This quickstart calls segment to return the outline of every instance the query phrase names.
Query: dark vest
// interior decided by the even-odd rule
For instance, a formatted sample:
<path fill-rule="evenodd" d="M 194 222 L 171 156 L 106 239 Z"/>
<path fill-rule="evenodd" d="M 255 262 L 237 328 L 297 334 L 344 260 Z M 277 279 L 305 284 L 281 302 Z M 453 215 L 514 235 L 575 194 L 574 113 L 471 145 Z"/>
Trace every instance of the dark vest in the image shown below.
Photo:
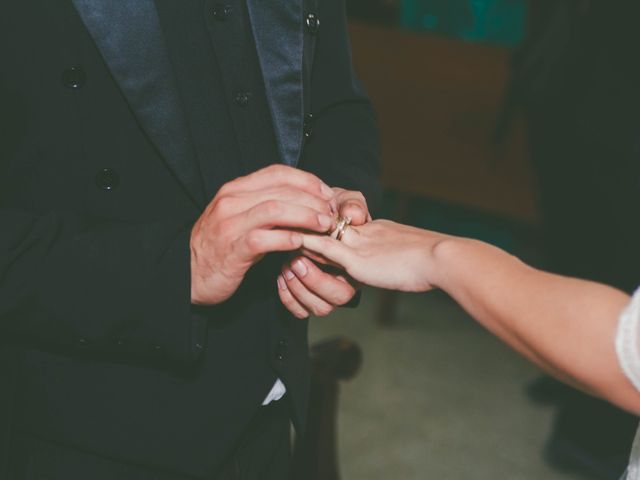
<path fill-rule="evenodd" d="M 193 140 L 197 153 L 207 195 L 212 198 L 222 182 L 279 161 L 273 129 L 250 25 L 244 2 L 228 2 L 223 5 L 202 0 L 194 0 L 185 2 L 172 0 L 156 0 L 157 7 L 184 107 L 186 111 Z M 217 45 L 217 49 L 233 52 L 236 57 L 229 84 L 225 86 L 213 43 L 221 41 L 212 32 L 227 29 L 229 15 L 241 15 L 242 21 L 235 31 L 230 30 L 225 38 L 226 44 Z M 233 103 L 230 109 L 225 97 L 225 88 L 232 93 Z M 253 141 L 240 143 L 239 139 L 248 137 Z"/>

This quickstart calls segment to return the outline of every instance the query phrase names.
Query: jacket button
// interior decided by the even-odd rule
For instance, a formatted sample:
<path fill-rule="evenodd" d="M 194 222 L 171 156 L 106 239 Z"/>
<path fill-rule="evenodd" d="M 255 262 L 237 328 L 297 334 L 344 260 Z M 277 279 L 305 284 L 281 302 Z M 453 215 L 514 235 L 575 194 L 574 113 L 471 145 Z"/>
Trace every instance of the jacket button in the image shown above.
<path fill-rule="evenodd" d="M 70 89 L 79 89 L 85 85 L 86 81 L 86 75 L 82 69 L 78 67 L 72 67 L 65 70 L 62 75 L 62 82 L 64 86 Z"/>
<path fill-rule="evenodd" d="M 231 5 L 223 4 L 214 5 L 212 10 L 212 14 L 215 20 L 222 22 L 226 20 L 230 13 L 231 13 L 232 9 Z"/>
<path fill-rule="evenodd" d="M 313 35 L 317 34 L 318 31 L 320 26 L 320 21 L 316 14 L 312 13 L 308 13 L 305 19 L 305 22 L 306 28 L 309 33 Z"/>
<path fill-rule="evenodd" d="M 289 345 L 287 340 L 283 339 L 280 339 L 276 348 L 275 355 L 276 360 L 280 361 L 281 362 L 285 360 L 288 346 Z"/>
<path fill-rule="evenodd" d="M 308 139 L 312 136 L 313 130 L 312 131 L 313 114 L 307 114 L 305 117 L 303 125 L 303 133 L 305 138 Z"/>
<path fill-rule="evenodd" d="M 234 103 L 239 106 L 244 107 L 248 105 L 250 101 L 251 97 L 251 92 L 245 91 L 239 91 L 241 92 L 237 92 L 234 98 Z"/>
<path fill-rule="evenodd" d="M 114 170 L 109 168 L 105 168 L 97 173 L 95 180 L 97 186 L 103 190 L 107 191 L 111 191 L 115 189 L 119 184 L 119 177 L 118 173 Z"/>

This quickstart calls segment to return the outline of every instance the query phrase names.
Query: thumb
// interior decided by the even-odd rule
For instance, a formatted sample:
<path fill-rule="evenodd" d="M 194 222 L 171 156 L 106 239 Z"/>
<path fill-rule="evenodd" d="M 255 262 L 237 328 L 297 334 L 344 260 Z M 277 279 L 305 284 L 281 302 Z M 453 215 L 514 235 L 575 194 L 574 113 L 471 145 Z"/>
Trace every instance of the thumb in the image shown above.
<path fill-rule="evenodd" d="M 364 224 L 368 222 L 369 216 L 368 209 L 364 203 L 358 200 L 348 200 L 341 205 L 339 213 L 341 217 L 351 219 L 351 224 L 355 226 L 359 226 Z"/>

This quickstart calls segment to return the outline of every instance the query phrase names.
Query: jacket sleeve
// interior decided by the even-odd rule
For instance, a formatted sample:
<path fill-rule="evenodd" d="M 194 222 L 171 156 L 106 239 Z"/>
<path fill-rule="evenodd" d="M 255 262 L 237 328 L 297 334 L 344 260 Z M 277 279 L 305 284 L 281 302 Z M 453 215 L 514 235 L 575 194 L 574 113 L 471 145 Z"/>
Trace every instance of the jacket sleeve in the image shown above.
<path fill-rule="evenodd" d="M 308 126 L 310 133 L 303 151 L 300 167 L 317 175 L 332 186 L 361 191 L 366 198 L 373 213 L 377 210 L 380 195 L 379 176 L 380 170 L 378 136 L 374 110 L 353 70 L 344 2 L 340 0 L 318 2 L 320 25 L 317 35 L 311 80 L 311 108 L 313 116 Z"/>
<path fill-rule="evenodd" d="M 0 209 L 0 336 L 5 339 L 35 343 L 45 348 L 80 350 L 89 354 L 167 360 L 184 364 L 194 361 L 202 349 L 201 321 L 193 314 L 190 299 L 190 226 L 180 221 L 144 224 L 129 224 L 84 217 L 77 214 L 59 212 L 37 215 L 10 209 Z"/>

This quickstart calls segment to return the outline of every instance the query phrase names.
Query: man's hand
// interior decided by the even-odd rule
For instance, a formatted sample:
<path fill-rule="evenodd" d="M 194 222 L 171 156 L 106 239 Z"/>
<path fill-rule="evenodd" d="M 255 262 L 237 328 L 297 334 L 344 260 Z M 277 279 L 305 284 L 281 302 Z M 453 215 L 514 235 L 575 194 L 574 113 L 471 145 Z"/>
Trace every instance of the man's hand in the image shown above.
<path fill-rule="evenodd" d="M 268 252 L 297 250 L 301 245 L 301 236 L 296 230 L 312 231 L 322 233 L 328 232 L 333 226 L 333 213 L 337 208 L 333 191 L 314 175 L 278 164 L 225 184 L 207 207 L 192 229 L 190 246 L 191 250 L 191 290 L 192 304 L 211 305 L 223 302 L 235 293 L 248 270 Z"/>
<path fill-rule="evenodd" d="M 356 289 L 345 276 L 326 272 L 319 268 L 309 257 L 321 263 L 328 263 L 317 255 L 299 256 L 283 267 L 282 272 L 277 281 L 280 299 L 291 313 L 298 318 L 306 318 L 310 315 L 319 316 L 327 316 L 337 307 L 347 304 L 356 294 Z M 371 220 L 366 201 L 363 195 L 359 192 L 346 190 L 339 188 L 333 188 L 335 205 L 338 213 L 343 218 L 350 218 L 352 225 L 357 226 L 364 224 Z"/>
<path fill-rule="evenodd" d="M 289 264 L 285 265 L 277 280 L 280 299 L 287 309 L 298 318 L 303 319 L 311 315 L 322 317 L 331 314 L 336 307 L 347 304 L 356 295 L 356 289 L 343 275 L 328 273 L 322 270 L 312 261 L 308 257 L 298 256 Z"/>
<path fill-rule="evenodd" d="M 351 218 L 351 224 L 355 226 L 360 226 L 372 220 L 371 216 L 369 212 L 366 200 L 361 192 L 347 190 L 336 187 L 332 189 L 334 193 L 334 200 L 337 206 L 338 213 L 342 218 Z"/>

